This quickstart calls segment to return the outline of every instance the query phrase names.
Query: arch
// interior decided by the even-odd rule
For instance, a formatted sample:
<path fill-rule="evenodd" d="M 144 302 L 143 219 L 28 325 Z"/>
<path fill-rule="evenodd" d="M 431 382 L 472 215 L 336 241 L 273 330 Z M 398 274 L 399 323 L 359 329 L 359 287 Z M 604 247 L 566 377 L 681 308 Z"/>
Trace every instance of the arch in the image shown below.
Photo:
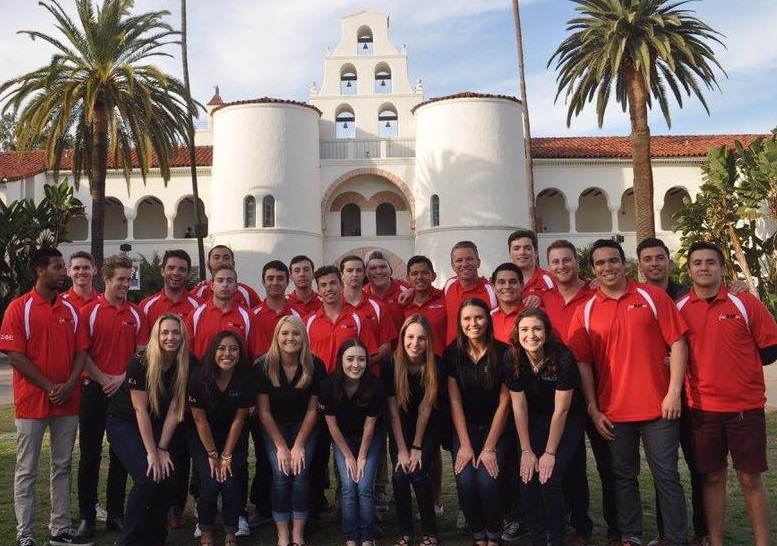
<path fill-rule="evenodd" d="M 621 197 L 620 207 L 618 211 L 618 230 L 621 232 L 636 232 L 636 222 L 635 207 L 634 192 L 633 188 L 628 188 L 623 193 Z"/>
<path fill-rule="evenodd" d="M 377 122 L 378 126 L 378 135 L 382 138 L 393 138 L 398 136 L 398 115 L 396 107 L 390 103 L 384 103 L 378 110 L 378 118 Z"/>
<path fill-rule="evenodd" d="M 243 220 L 244 228 L 256 228 L 256 199 L 253 195 L 249 195 L 244 197 L 243 204 Z"/>
<path fill-rule="evenodd" d="M 273 196 L 268 194 L 263 198 L 262 205 L 262 228 L 270 228 L 275 227 L 275 200 Z"/>
<path fill-rule="evenodd" d="M 358 72 L 354 65 L 350 63 L 346 63 L 340 67 L 340 93 L 344 95 L 353 95 L 357 94 L 358 86 Z"/>
<path fill-rule="evenodd" d="M 88 239 L 89 229 L 89 223 L 87 217 L 82 213 L 71 216 L 67 226 L 67 235 L 70 240 L 75 241 L 84 241 Z"/>
<path fill-rule="evenodd" d="M 350 180 L 359 176 L 368 175 L 381 177 L 395 185 L 400 191 L 404 197 L 410 209 L 410 229 L 415 230 L 415 201 L 412 192 L 405 182 L 392 173 L 383 169 L 372 167 L 355 169 L 342 175 L 331 184 L 324 193 L 322 200 L 322 225 L 326 225 L 325 218 L 325 214 L 338 194 L 339 188 Z"/>
<path fill-rule="evenodd" d="M 661 230 L 666 231 L 675 231 L 677 227 L 677 221 L 672 217 L 685 207 L 684 200 L 686 199 L 690 200 L 690 194 L 686 188 L 680 186 L 676 186 L 671 188 L 665 193 L 660 215 L 661 226 Z"/>
<path fill-rule="evenodd" d="M 430 213 L 431 217 L 430 220 L 430 224 L 432 227 L 436 227 L 440 225 L 440 202 L 439 195 L 435 194 L 431 196 L 430 205 Z"/>
<path fill-rule="evenodd" d="M 392 73 L 391 68 L 387 62 L 380 62 L 375 66 L 374 73 L 374 93 L 379 94 L 392 93 Z"/>
<path fill-rule="evenodd" d="M 361 236 L 361 210 L 359 206 L 354 203 L 347 203 L 342 208 L 340 212 L 341 225 L 340 234 L 342 236 Z"/>
<path fill-rule="evenodd" d="M 372 29 L 366 25 L 362 25 L 357 31 L 357 55 L 372 55 L 374 52 L 374 41 Z"/>
<path fill-rule="evenodd" d="M 168 230 L 163 202 L 154 196 L 147 196 L 142 198 L 136 208 L 136 215 L 133 224 L 133 235 L 135 239 L 166 239 Z"/>
<path fill-rule="evenodd" d="M 353 108 L 348 104 L 340 104 L 335 111 L 335 126 L 336 138 L 340 139 L 349 138 L 355 138 L 356 134 L 356 119 Z"/>
<path fill-rule="evenodd" d="M 556 188 L 548 188 L 543 190 L 537 195 L 536 202 L 536 213 L 538 228 L 540 232 L 564 233 L 568 233 L 570 229 L 570 219 L 565 194 Z"/>
<path fill-rule="evenodd" d="M 127 238 L 128 231 L 127 228 L 127 219 L 125 213 L 124 206 L 120 200 L 114 197 L 106 197 L 105 201 L 104 216 L 104 238 L 107 240 L 122 240 Z"/>
<path fill-rule="evenodd" d="M 370 209 L 368 210 L 376 210 L 379 205 L 383 203 L 388 203 L 392 205 L 396 211 L 407 211 L 408 209 L 407 205 L 402 196 L 392 191 L 384 190 L 373 195 L 369 201 Z"/>
<path fill-rule="evenodd" d="M 396 209 L 390 202 L 383 202 L 376 207 L 376 236 L 395 236 L 397 233 L 397 228 Z"/>
<path fill-rule="evenodd" d="M 353 191 L 349 191 L 338 195 L 332 202 L 329 208 L 329 211 L 334 212 L 340 212 L 346 204 L 353 203 L 357 205 L 362 209 L 366 208 L 369 202 L 362 194 Z"/>
<path fill-rule="evenodd" d="M 173 229 L 175 238 L 184 238 L 187 228 L 195 225 L 194 203 L 193 196 L 186 195 L 181 197 L 176 205 L 176 210 Z M 208 236 L 208 219 L 205 213 L 205 207 L 201 198 L 199 204 L 200 213 L 203 224 L 203 229 L 202 233 L 203 237 Z"/>
<path fill-rule="evenodd" d="M 578 232 L 611 232 L 613 227 L 612 224 L 612 216 L 609 210 L 608 205 L 607 197 L 601 188 L 595 187 L 589 187 L 580 194 L 576 214 L 576 228 Z"/>
<path fill-rule="evenodd" d="M 391 251 L 381 247 L 369 246 L 362 246 L 358 247 L 355 247 L 343 253 L 335 259 L 332 263 L 339 264 L 343 258 L 349 255 L 364 256 L 375 250 L 381 251 L 389 263 L 392 271 L 392 276 L 396 278 L 404 278 L 406 271 L 406 261 L 401 257 Z"/>

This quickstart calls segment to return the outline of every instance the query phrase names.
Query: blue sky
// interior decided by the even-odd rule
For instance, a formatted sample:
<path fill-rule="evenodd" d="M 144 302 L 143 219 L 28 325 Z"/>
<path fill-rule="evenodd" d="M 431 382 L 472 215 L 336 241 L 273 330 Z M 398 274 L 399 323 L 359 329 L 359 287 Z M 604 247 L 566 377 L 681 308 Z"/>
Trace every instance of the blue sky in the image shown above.
<path fill-rule="evenodd" d="M 374 9 L 391 15 L 390 38 L 396 46 L 407 45 L 411 79 L 422 78 L 427 98 L 463 91 L 518 94 L 516 51 L 510 0 L 376 0 L 369 2 L 339 0 L 189 0 L 190 66 L 194 98 L 206 103 L 218 83 L 223 98 L 228 101 L 270 96 L 305 101 L 309 82 L 321 81 L 325 48 L 339 43 L 341 17 L 362 9 Z M 684 100 L 685 107 L 672 106 L 672 130 L 668 129 L 659 112 L 650 115 L 652 134 L 683 134 L 767 132 L 777 125 L 777 48 L 773 48 L 777 3 L 773 0 L 751 0 L 739 10 L 728 0 L 703 0 L 687 4 L 703 20 L 725 35 L 726 48 L 714 48 L 729 77 L 719 74 L 721 91 L 707 91 L 710 117 L 695 99 Z M 575 15 L 572 3 L 566 0 L 522 0 L 521 5 L 526 62 L 527 94 L 533 136 L 628 135 L 628 118 L 614 102 L 609 106 L 602 130 L 597 127 L 593 105 L 566 127 L 566 108 L 562 99 L 555 105 L 555 72 L 545 64 L 565 35 L 566 22 Z M 32 0 L 16 1 L 12 10 L 5 10 L 0 26 L 0 82 L 45 64 L 51 52 L 44 44 L 15 33 L 19 29 L 53 30 L 47 13 Z M 169 9 L 171 25 L 180 26 L 179 0 L 136 0 L 136 10 Z M 180 60 L 163 61 L 163 69 L 180 74 Z"/>

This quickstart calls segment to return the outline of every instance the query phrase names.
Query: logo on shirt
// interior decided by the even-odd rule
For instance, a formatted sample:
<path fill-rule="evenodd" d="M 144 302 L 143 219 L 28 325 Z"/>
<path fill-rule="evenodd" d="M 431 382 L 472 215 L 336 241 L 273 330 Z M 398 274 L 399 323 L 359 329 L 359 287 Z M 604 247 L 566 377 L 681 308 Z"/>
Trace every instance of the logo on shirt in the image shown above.
<path fill-rule="evenodd" d="M 735 313 L 722 313 L 724 314 L 720 314 L 718 318 L 719 322 L 725 321 L 728 320 L 741 320 L 742 318 L 743 317 L 739 314 Z"/>
<path fill-rule="evenodd" d="M 230 322 L 227 323 L 227 326 L 231 328 L 235 328 L 242 331 L 243 329 L 244 331 L 244 325 L 241 323 L 234 323 L 230 321 Z"/>
<path fill-rule="evenodd" d="M 127 320 L 123 320 L 121 324 L 125 326 L 129 326 L 133 329 L 135 329 L 137 326 L 136 322 Z"/>
<path fill-rule="evenodd" d="M 342 329 L 352 330 L 355 331 L 356 329 L 353 325 L 343 324 L 339 327 Z"/>
<path fill-rule="evenodd" d="M 227 394 L 228 397 L 233 398 L 238 397 L 241 395 L 240 391 L 239 391 L 235 389 L 230 389 Z"/>
<path fill-rule="evenodd" d="M 61 317 L 57 320 L 59 324 L 72 323 L 73 321 L 72 317 Z"/>
<path fill-rule="evenodd" d="M 648 304 L 642 303 L 632 303 L 626 308 L 629 310 L 639 309 L 646 308 Z"/>
<path fill-rule="evenodd" d="M 13 334 L 7 333 L 3 333 L 5 334 L 0 334 L 0 341 L 14 341 L 15 338 L 14 338 Z"/>

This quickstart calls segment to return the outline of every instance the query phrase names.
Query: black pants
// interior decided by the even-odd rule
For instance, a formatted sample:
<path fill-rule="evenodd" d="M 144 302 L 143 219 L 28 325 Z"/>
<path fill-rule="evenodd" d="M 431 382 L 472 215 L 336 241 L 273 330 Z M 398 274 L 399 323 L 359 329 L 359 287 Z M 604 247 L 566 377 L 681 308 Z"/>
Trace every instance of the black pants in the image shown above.
<path fill-rule="evenodd" d="M 310 472 L 310 511 L 313 516 L 319 514 L 323 509 L 322 503 L 325 496 L 324 492 L 329 486 L 329 476 L 328 467 L 332 442 L 328 427 L 322 415 L 319 414 L 318 432 Z"/>
<path fill-rule="evenodd" d="M 95 505 L 98 500 L 98 485 L 103 447 L 103 439 L 105 432 L 107 408 L 109 399 L 104 393 L 99 383 L 86 379 L 83 383 L 79 414 L 79 440 L 80 458 L 78 468 L 78 497 L 80 518 L 91 522 L 95 522 Z M 107 510 L 109 519 L 115 517 L 122 518 L 124 514 L 124 503 L 127 480 L 127 472 L 113 450 L 109 448 L 109 464 L 106 484 Z"/>
<path fill-rule="evenodd" d="M 259 417 L 255 414 L 250 416 L 246 419 L 246 423 L 251 436 L 254 448 L 256 461 L 256 471 L 251 484 L 249 498 L 250 502 L 254 504 L 258 513 L 270 515 L 271 511 L 271 500 L 272 474 L 269 461 L 264 443 L 263 430 Z M 248 468 L 246 465 L 245 474 L 246 484 L 248 480 Z"/>

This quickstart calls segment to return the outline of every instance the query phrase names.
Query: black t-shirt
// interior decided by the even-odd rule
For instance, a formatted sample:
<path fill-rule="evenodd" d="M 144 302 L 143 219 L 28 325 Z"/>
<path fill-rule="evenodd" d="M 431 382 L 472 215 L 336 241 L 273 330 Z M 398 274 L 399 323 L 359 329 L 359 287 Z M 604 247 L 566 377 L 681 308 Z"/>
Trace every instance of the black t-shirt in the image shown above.
<path fill-rule="evenodd" d="M 461 395 L 463 410 L 466 421 L 479 426 L 490 426 L 499 404 L 499 396 L 503 381 L 503 363 L 504 353 L 508 351 L 508 345 L 495 340 L 492 348 L 481 357 L 477 363 L 473 362 L 466 352 L 460 351 L 455 342 L 448 346 L 443 353 L 443 359 L 448 376 L 455 379 Z M 495 365 L 490 383 L 486 381 L 486 367 L 490 351 L 495 351 Z"/>
<path fill-rule="evenodd" d="M 145 353 L 141 352 L 133 356 L 128 364 L 124 383 L 109 400 L 107 414 L 115 418 L 137 423 L 135 412 L 130 397 L 130 390 L 137 390 L 146 391 L 146 366 Z M 148 411 L 153 427 L 161 426 L 167 414 L 177 374 L 175 361 L 162 376 L 165 395 L 161 402 L 160 415 L 154 415 L 148 406 Z M 190 369 L 196 364 L 196 360 L 190 359 Z"/>
<path fill-rule="evenodd" d="M 406 410 L 399 406 L 399 415 L 402 426 L 404 432 L 413 434 L 417 423 L 419 406 L 425 395 L 425 389 L 422 383 L 421 372 L 413 373 L 408 369 L 407 376 L 409 391 L 409 403 Z M 436 404 L 432 411 L 426 430 L 438 432 L 438 418 L 442 404 L 447 400 L 442 394 L 447 394 L 447 379 L 441 360 L 435 357 L 435 370 L 437 374 L 437 397 Z M 386 398 L 396 396 L 395 373 L 395 363 L 393 358 L 384 360 L 381 372 L 381 381 Z"/>
<path fill-rule="evenodd" d="M 327 376 L 324 364 L 318 357 L 313 356 L 313 375 L 311 380 L 305 388 L 295 388 L 302 376 L 302 365 L 298 364 L 297 369 L 290 384 L 283 370 L 279 365 L 279 387 L 274 387 L 267 374 L 267 366 L 264 360 L 256 366 L 255 370 L 258 393 L 268 395 L 271 413 L 276 423 L 285 424 L 302 422 L 305 416 L 311 396 L 318 395 L 322 380 Z"/>
<path fill-rule="evenodd" d="M 214 381 L 209 390 L 202 383 L 202 366 L 194 370 L 189 380 L 187 392 L 187 399 L 190 407 L 204 410 L 216 444 L 221 445 L 225 442 L 238 409 L 253 407 L 256 403 L 256 393 L 255 384 L 252 377 L 251 369 L 245 368 L 241 369 L 235 368 L 226 388 L 222 392 L 217 386 Z"/>
<path fill-rule="evenodd" d="M 552 374 L 544 370 L 538 376 L 527 362 L 522 365 L 520 377 L 515 376 L 513 360 L 509 351 L 504 354 L 504 381 L 509 391 L 524 392 L 526 397 L 528 414 L 531 421 L 537 418 L 549 421 L 554 413 L 556 391 L 574 391 L 567 419 L 582 421 L 585 410 L 580 392 L 581 381 L 577 362 L 572 352 L 565 345 L 559 345 L 557 356 L 557 374 Z"/>
<path fill-rule="evenodd" d="M 381 425 L 384 408 L 385 396 L 380 383 L 371 373 L 365 372 L 360 388 L 351 398 L 343 393 L 339 400 L 335 397 L 333 377 L 327 377 L 322 382 L 319 397 L 319 410 L 325 415 L 331 415 L 336 417 L 338 426 L 344 437 L 351 438 L 361 438 L 364 428 L 364 424 L 367 417 L 378 417 L 376 426 Z"/>

